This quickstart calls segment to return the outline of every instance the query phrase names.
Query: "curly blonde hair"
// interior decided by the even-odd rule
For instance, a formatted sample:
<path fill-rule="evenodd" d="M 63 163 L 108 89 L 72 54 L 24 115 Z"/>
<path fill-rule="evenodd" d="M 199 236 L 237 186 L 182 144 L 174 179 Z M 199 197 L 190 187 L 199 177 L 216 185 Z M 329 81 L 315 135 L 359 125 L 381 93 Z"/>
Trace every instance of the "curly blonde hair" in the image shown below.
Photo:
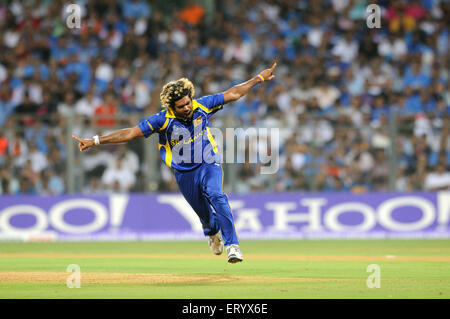
<path fill-rule="evenodd" d="M 195 91 L 193 83 L 189 79 L 185 78 L 181 78 L 179 79 L 165 84 L 161 91 L 160 96 L 162 107 L 168 108 L 173 107 L 176 101 L 184 97 L 184 96 L 188 96 L 193 99 Z"/>

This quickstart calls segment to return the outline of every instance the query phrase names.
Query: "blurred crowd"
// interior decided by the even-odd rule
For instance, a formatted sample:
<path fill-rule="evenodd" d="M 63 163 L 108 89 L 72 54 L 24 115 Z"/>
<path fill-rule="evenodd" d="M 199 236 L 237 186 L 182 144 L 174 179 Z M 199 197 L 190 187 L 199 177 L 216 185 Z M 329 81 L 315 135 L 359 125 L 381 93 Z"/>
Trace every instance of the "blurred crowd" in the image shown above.
<path fill-rule="evenodd" d="M 98 193 L 117 191 L 141 192 L 145 190 L 143 146 L 141 142 L 90 151 L 69 162 L 68 153 L 69 134 L 87 137 L 138 124 L 140 120 L 160 110 L 159 93 L 165 82 L 182 77 L 190 78 L 196 87 L 196 97 L 219 92 L 248 79 L 277 61 L 276 79 L 255 88 L 244 98 L 227 106 L 213 117 L 212 126 L 226 128 L 228 118 L 233 118 L 233 127 L 280 127 L 280 150 L 280 165 L 276 175 L 259 174 L 261 164 L 234 164 L 238 177 L 232 188 L 234 192 L 269 191 L 405 191 L 450 189 L 450 171 L 449 2 L 441 0 L 377 1 L 381 15 L 380 28 L 368 26 L 366 9 L 370 2 L 365 0 L 271 0 L 177 1 L 109 0 L 75 1 L 81 8 L 81 27 L 70 29 L 66 22 L 75 21 L 67 9 L 68 1 L 39 0 L 23 1 L 13 0 L 0 3 L 0 194 L 62 194 L 68 191 L 67 165 L 72 162 L 77 192 Z M 161 178 L 154 190 L 177 191 L 176 184 L 168 168 L 161 161 Z"/>

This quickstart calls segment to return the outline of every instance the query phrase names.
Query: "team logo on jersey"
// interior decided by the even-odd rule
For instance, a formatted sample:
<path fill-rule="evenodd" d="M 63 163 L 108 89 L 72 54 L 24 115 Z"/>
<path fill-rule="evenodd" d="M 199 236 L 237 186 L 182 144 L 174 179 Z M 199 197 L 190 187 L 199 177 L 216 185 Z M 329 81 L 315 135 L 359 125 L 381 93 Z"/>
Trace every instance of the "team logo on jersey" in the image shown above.
<path fill-rule="evenodd" d="M 197 117 L 195 120 L 194 118 L 193 124 L 194 122 L 194 127 L 195 127 L 201 124 L 202 122 L 202 117 L 201 116 Z"/>

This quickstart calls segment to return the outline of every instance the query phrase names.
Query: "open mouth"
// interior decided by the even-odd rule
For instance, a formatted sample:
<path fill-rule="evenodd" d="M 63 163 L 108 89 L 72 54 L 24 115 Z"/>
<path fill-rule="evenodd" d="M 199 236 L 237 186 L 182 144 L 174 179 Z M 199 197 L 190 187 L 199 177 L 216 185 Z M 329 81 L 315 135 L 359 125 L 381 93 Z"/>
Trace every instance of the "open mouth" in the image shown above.
<path fill-rule="evenodd" d="M 189 119 L 190 115 L 191 117 L 192 111 L 190 111 L 184 114 L 185 119 Z"/>

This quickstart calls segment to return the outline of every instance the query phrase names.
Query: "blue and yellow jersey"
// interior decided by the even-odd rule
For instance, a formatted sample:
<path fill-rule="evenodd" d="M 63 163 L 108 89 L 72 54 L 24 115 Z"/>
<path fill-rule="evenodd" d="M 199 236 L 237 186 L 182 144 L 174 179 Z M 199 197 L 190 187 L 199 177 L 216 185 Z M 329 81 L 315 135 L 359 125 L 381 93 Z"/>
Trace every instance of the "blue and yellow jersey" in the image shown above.
<path fill-rule="evenodd" d="M 159 134 L 159 142 L 158 146 L 162 160 L 170 167 L 180 171 L 188 171 L 196 168 L 204 162 L 211 163 L 216 162 L 220 162 L 219 151 L 209 128 L 209 118 L 219 110 L 223 108 L 224 100 L 224 93 L 220 93 L 199 98 L 192 101 L 193 113 L 192 119 L 188 121 L 184 121 L 176 118 L 171 109 L 165 109 L 158 113 L 150 116 L 145 120 L 141 121 L 138 125 L 142 131 L 145 137 L 147 137 L 156 132 Z"/>

